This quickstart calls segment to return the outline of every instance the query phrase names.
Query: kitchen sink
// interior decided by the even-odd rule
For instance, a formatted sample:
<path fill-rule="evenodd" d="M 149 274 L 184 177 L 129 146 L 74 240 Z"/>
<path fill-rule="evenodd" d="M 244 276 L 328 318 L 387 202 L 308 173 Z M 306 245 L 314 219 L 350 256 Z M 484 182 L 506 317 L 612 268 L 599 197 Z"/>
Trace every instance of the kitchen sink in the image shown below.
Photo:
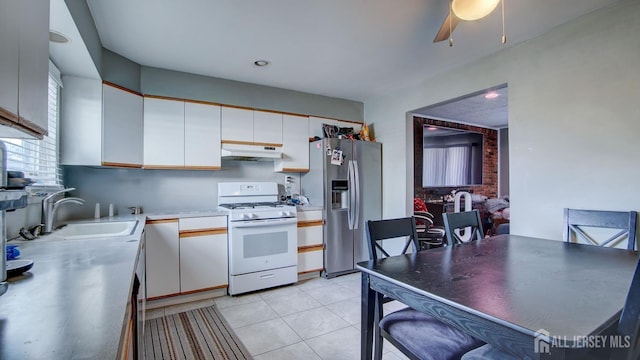
<path fill-rule="evenodd" d="M 66 225 L 60 229 L 54 232 L 50 235 L 66 239 L 81 239 L 103 237 L 114 237 L 131 235 L 134 231 L 138 221 L 134 220 L 129 221 L 99 222 L 75 223 L 71 223 Z"/>

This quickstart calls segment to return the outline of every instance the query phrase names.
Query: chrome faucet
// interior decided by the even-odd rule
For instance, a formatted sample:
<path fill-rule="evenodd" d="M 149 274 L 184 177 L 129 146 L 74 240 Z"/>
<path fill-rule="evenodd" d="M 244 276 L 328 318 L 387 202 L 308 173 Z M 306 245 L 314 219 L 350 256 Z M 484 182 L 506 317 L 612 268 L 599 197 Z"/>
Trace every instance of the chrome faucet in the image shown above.
<path fill-rule="evenodd" d="M 52 232 L 53 228 L 53 221 L 55 212 L 62 204 L 69 203 L 75 203 L 80 205 L 84 205 L 84 200 L 80 198 L 75 197 L 63 198 L 55 202 L 52 201 L 57 195 L 75 190 L 75 188 L 67 188 L 53 193 L 45 197 L 42 202 L 42 222 L 44 225 L 44 233 L 48 233 Z"/>

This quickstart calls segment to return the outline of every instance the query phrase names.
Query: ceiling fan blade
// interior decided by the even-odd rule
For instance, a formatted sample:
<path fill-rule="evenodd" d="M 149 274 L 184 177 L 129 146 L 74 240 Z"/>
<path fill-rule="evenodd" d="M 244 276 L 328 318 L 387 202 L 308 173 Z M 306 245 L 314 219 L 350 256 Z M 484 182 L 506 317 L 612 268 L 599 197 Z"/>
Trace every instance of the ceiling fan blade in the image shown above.
<path fill-rule="evenodd" d="M 452 13 L 449 13 L 445 19 L 442 25 L 433 41 L 434 43 L 442 41 L 449 39 L 451 35 L 450 30 L 453 31 L 460 21 L 460 19 Z M 449 23 L 451 17 L 451 26 Z"/>

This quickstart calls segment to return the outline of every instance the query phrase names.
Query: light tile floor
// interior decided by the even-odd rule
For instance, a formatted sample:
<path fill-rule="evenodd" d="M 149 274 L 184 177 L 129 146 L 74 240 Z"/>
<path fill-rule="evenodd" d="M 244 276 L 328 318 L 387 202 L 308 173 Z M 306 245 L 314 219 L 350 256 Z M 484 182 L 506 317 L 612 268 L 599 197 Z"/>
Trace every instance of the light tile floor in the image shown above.
<path fill-rule="evenodd" d="M 296 284 L 232 297 L 228 296 L 196 302 L 151 310 L 146 313 L 148 318 L 173 314 L 195 308 L 216 304 L 220 312 L 256 360 L 360 360 L 360 272 L 337 277 L 332 279 L 316 278 L 303 281 Z M 383 360 L 401 360 L 407 358 L 389 343 L 385 342 L 383 349 Z M 405 306 L 395 302 L 385 304 L 385 313 Z"/>

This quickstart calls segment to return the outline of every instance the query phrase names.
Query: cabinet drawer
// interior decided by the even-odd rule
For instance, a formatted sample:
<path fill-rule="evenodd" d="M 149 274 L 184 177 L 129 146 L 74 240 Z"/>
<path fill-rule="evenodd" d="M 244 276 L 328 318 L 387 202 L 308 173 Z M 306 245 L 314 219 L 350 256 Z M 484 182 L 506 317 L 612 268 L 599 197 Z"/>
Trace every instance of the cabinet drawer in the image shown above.
<path fill-rule="evenodd" d="M 227 216 L 217 216 L 213 217 L 201 217 L 179 218 L 179 228 L 181 232 L 185 231 L 194 230 L 205 230 L 227 228 Z"/>
<path fill-rule="evenodd" d="M 298 211 L 297 213 L 298 221 L 307 221 L 318 220 L 322 220 L 322 210 L 311 210 L 307 211 Z"/>
<path fill-rule="evenodd" d="M 320 250 L 301 252 L 298 253 L 298 273 L 302 273 L 314 271 L 319 271 L 323 269 L 323 252 L 321 248 Z"/>
<path fill-rule="evenodd" d="M 298 246 L 300 247 L 316 245 L 321 245 L 323 242 L 323 230 L 322 226 L 310 226 L 308 227 L 299 227 L 297 232 L 298 236 Z"/>

